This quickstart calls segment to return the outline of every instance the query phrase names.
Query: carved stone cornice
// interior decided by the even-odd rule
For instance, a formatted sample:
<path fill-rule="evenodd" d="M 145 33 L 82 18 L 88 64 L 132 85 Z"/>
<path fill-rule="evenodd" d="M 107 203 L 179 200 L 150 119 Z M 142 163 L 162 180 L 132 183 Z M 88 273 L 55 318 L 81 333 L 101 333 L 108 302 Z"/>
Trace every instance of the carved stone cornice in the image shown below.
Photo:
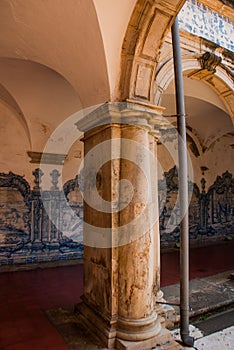
<path fill-rule="evenodd" d="M 58 154 L 52 153 L 38 152 L 28 151 L 27 153 L 30 158 L 31 158 L 30 163 L 37 164 L 48 164 L 59 165 L 63 165 L 65 158 L 66 160 L 67 155 L 65 154 Z"/>
<path fill-rule="evenodd" d="M 102 126 L 104 127 L 110 124 L 125 124 L 139 126 L 147 128 L 151 131 L 155 125 L 160 125 L 164 108 L 153 105 L 139 101 L 135 100 L 128 100 L 123 102 L 112 102 L 103 104 L 87 116 L 76 123 L 77 128 L 81 131 L 86 133 L 89 131 L 94 130 L 98 127 Z"/>

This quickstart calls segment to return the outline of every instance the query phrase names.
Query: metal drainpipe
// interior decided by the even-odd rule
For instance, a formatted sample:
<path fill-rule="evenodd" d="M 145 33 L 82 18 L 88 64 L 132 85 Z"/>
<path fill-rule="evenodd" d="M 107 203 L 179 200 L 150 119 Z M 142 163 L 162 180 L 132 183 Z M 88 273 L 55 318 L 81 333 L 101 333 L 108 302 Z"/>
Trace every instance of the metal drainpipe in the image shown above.
<path fill-rule="evenodd" d="M 189 335 L 189 236 L 188 213 L 188 179 L 187 160 L 186 137 L 185 107 L 184 102 L 184 92 L 180 46 L 180 40 L 178 18 L 176 18 L 172 27 L 172 39 L 174 63 L 175 84 L 177 117 L 177 128 L 180 136 L 178 142 L 179 164 L 179 188 L 181 221 L 180 226 L 180 305 L 180 333 L 182 341 L 185 345 L 193 347 L 194 342 L 194 338 Z"/>

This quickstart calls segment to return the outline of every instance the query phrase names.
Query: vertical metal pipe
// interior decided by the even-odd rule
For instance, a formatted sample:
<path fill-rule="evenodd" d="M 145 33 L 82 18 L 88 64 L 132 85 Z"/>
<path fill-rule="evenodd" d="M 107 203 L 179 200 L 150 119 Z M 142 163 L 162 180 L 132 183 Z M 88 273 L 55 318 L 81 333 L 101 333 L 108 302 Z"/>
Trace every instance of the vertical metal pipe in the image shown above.
<path fill-rule="evenodd" d="M 179 136 L 178 144 L 179 160 L 179 188 L 180 210 L 181 219 L 180 226 L 180 240 L 181 244 L 180 251 L 180 328 L 181 339 L 186 346 L 193 346 L 194 342 L 194 338 L 189 336 L 189 235 L 188 212 L 188 179 L 187 160 L 186 137 L 185 107 L 184 100 L 184 92 L 181 57 L 179 29 L 178 18 L 176 18 L 172 28 L 172 39 L 174 63 L 175 84 L 177 117 L 177 125 Z"/>

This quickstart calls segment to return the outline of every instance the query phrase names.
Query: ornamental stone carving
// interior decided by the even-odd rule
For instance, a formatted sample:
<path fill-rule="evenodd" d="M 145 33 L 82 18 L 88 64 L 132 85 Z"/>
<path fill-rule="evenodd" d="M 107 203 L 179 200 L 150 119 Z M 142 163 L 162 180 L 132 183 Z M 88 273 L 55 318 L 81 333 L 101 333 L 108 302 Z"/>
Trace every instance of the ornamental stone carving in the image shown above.
<path fill-rule="evenodd" d="M 206 52 L 201 56 L 200 61 L 202 69 L 205 69 L 209 71 L 210 72 L 215 73 L 216 71 L 216 67 L 221 64 L 222 60 L 222 58 L 218 56 L 213 53 L 209 52 Z"/>

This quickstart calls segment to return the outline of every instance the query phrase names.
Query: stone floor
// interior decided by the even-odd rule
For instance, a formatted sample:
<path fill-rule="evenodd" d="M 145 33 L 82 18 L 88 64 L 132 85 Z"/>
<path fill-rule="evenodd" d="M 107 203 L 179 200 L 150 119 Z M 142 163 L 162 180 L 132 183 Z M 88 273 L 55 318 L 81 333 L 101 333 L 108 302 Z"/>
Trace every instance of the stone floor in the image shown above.
<path fill-rule="evenodd" d="M 217 274 L 200 278 L 192 279 L 189 284 L 190 292 L 190 317 L 194 317 L 214 310 L 218 308 L 222 308 L 227 305 L 234 304 L 234 281 L 231 276 L 234 270 L 227 271 Z M 175 309 L 175 322 L 179 320 L 179 307 L 174 305 L 179 304 L 180 287 L 179 284 L 173 284 L 173 285 L 162 287 L 162 290 L 164 294 L 164 298 L 168 303 L 168 305 L 173 304 L 173 308 Z"/>
<path fill-rule="evenodd" d="M 197 328 L 193 327 L 195 326 L 190 326 L 190 332 L 191 336 L 193 336 L 195 340 L 194 343 L 194 347 L 189 347 L 183 346 L 183 348 L 188 350 L 192 349 L 201 350 L 234 350 L 234 326 L 229 327 L 225 329 L 211 334 L 207 336 L 203 336 L 202 332 Z M 175 340 L 176 339 L 180 339 L 179 333 L 178 329 L 173 332 Z"/>
<path fill-rule="evenodd" d="M 71 310 L 57 309 L 59 310 L 48 312 L 48 316 L 54 324 L 60 333 L 69 345 L 69 349 L 74 350 L 105 350 L 96 340 L 94 345 L 87 332 L 83 329 L 80 324 L 80 327 L 75 324 L 74 315 Z M 181 345 L 183 349 L 210 350 L 234 350 L 234 326 L 229 327 L 217 332 L 204 336 L 204 333 L 198 328 L 191 324 L 189 328 L 190 332 L 190 336 L 194 337 L 194 346 L 192 347 L 183 346 L 181 342 L 180 334 L 180 330 L 178 329 L 171 331 L 173 338 Z M 151 349 L 159 350 L 162 348 L 156 347 Z M 165 346 L 164 350 L 168 349 Z"/>
<path fill-rule="evenodd" d="M 219 350 L 225 350 L 232 349 L 232 342 L 234 346 L 234 329 L 228 329 L 223 331 L 222 324 L 225 329 L 227 324 L 231 326 L 234 325 L 233 308 L 230 313 L 229 320 L 220 323 L 216 320 L 217 327 L 215 328 L 214 322 L 211 326 L 211 330 L 222 330 L 216 334 L 206 336 L 203 330 L 202 320 L 205 319 L 212 323 L 212 316 L 214 321 L 214 316 L 210 315 L 217 310 L 221 310 L 234 305 L 234 280 L 230 277 L 234 272 L 234 270 L 232 270 L 210 276 L 192 280 L 190 282 L 190 300 L 192 308 L 190 314 L 191 320 L 196 326 L 190 324 L 190 335 L 196 340 L 194 344 L 194 349 L 204 350 L 209 349 L 214 350 L 213 344 L 217 341 L 220 347 L 215 347 Z M 78 321 L 77 317 L 74 314 L 73 308 L 60 308 L 47 310 L 47 315 L 51 322 L 62 336 L 65 340 L 71 350 L 99 350 L 103 349 L 97 340 L 93 341 L 90 339 L 89 335 Z M 164 296 L 168 303 L 179 304 L 179 285 L 175 284 L 162 288 Z M 179 323 L 179 308 L 174 305 L 175 311 L 171 316 L 174 322 Z M 175 339 L 180 340 L 179 330 L 171 331 Z M 183 348 L 189 349 L 187 346 Z M 161 349 L 156 347 L 155 349 Z"/>
<path fill-rule="evenodd" d="M 83 291 L 83 265 L 77 263 L 72 266 L 62 266 L 54 268 L 37 268 L 33 270 L 25 271 L 10 271 L 8 267 L 0 267 L 0 302 L 0 350 L 69 350 L 73 349 L 68 345 L 67 338 L 72 338 L 72 332 L 77 332 L 77 328 L 70 333 L 68 332 L 69 322 L 65 323 L 59 330 L 54 326 L 48 316 L 48 312 L 58 312 L 58 310 L 71 310 L 73 305 L 80 301 L 80 297 Z M 233 255 L 234 241 L 223 245 L 198 248 L 192 249 L 190 253 L 190 277 L 193 279 L 201 279 L 205 276 L 213 275 L 228 270 L 234 269 L 234 262 Z M 179 251 L 162 253 L 161 268 L 162 285 L 165 286 L 178 283 L 179 279 Z M 89 341 L 85 340 L 79 344 L 79 350 L 85 349 L 91 350 Z M 214 285 L 218 286 L 224 282 L 217 280 Z M 85 335 L 84 331 L 78 328 L 78 334 Z M 61 330 L 66 333 L 66 340 Z M 221 347 L 220 350 L 226 349 Z M 209 283 L 213 283 L 211 279 Z M 196 286 L 196 282 L 192 282 Z"/>
<path fill-rule="evenodd" d="M 189 330 L 190 330 L 190 334 L 194 339 L 194 346 L 192 347 L 183 346 L 180 341 L 181 339 L 179 333 L 180 333 L 179 328 L 171 331 L 173 338 L 181 345 L 183 349 L 210 350 L 234 350 L 234 326 L 229 327 L 217 332 L 204 336 L 203 332 L 198 328 L 193 325 L 190 325 Z M 57 310 L 57 314 L 50 315 L 50 317 L 55 317 L 56 321 L 54 320 L 57 324 L 57 328 L 62 335 L 63 335 L 71 350 L 105 350 L 96 340 L 95 344 L 91 341 L 88 334 L 85 330 L 74 325 L 73 323 L 73 328 L 70 323 L 74 321 L 69 311 L 70 310 Z M 62 326 L 60 323 L 65 317 L 67 321 L 67 324 Z M 154 350 L 160 349 L 159 346 L 151 349 Z M 166 350 L 166 346 L 164 349 Z"/>

